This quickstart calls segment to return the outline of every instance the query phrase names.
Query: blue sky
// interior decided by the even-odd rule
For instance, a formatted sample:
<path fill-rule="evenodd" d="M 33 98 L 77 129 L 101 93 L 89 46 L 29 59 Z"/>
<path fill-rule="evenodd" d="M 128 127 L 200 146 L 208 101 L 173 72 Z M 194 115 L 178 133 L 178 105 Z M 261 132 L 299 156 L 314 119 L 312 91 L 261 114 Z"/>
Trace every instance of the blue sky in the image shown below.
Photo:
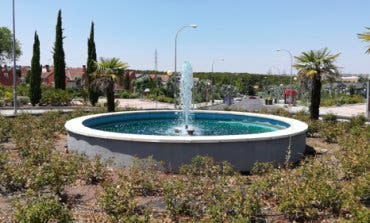
<path fill-rule="evenodd" d="M 266 73 L 269 69 L 276 73 L 289 72 L 290 60 L 286 52 L 277 53 L 274 49 L 281 48 L 288 49 L 295 55 L 306 50 L 328 47 L 333 53 L 342 52 L 338 62 L 344 73 L 370 73 L 370 55 L 365 54 L 366 44 L 357 39 L 356 34 L 365 31 L 365 26 L 370 26 L 370 0 L 313 0 L 307 1 L 295 0 L 128 0 L 16 0 L 16 35 L 22 44 L 23 54 L 18 63 L 29 66 L 32 55 L 33 33 L 37 29 L 41 43 L 41 64 L 52 64 L 52 49 L 55 37 L 55 29 L 57 10 L 62 9 L 66 59 L 67 66 L 80 66 L 86 63 L 87 51 L 87 41 L 91 21 L 95 21 L 97 53 L 99 57 L 119 57 L 134 69 L 154 69 L 154 50 L 158 49 L 158 70 L 174 70 L 174 39 L 176 31 L 183 25 L 198 24 L 198 29 L 185 29 L 178 38 L 178 67 L 185 60 L 192 62 L 194 71 L 210 71 L 213 58 L 223 58 L 225 62 L 216 62 L 215 71 Z M 12 21 L 11 12 L 11 0 L 1 0 L 0 26 L 7 26 L 11 28 Z"/>

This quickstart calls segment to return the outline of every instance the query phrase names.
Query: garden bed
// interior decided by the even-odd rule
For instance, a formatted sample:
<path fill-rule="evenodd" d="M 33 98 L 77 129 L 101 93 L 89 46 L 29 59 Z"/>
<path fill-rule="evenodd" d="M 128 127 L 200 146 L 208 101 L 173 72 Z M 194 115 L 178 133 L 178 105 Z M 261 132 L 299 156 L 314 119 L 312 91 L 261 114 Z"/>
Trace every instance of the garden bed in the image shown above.
<path fill-rule="evenodd" d="M 207 157 L 197 157 L 189 164 L 182 167 L 179 175 L 168 172 L 152 159 L 136 160 L 134 166 L 124 168 L 103 162 L 98 158 L 91 160 L 66 150 L 66 134 L 63 126 L 67 119 L 85 114 L 79 111 L 68 114 L 53 112 L 38 116 L 22 115 L 14 119 L 0 118 L 0 222 L 28 221 L 32 218 L 39 220 L 85 222 L 230 222 L 267 221 L 271 222 L 308 221 L 336 221 L 369 222 L 369 165 L 370 127 L 363 124 L 362 118 L 355 118 L 343 124 L 332 120 L 312 122 L 307 119 L 307 115 L 300 113 L 293 117 L 308 122 L 309 126 L 307 146 L 317 152 L 311 151 L 301 163 L 290 163 L 287 153 L 287 162 L 278 169 L 267 163 L 257 163 L 249 175 L 235 172 L 228 163 L 217 163 Z"/>

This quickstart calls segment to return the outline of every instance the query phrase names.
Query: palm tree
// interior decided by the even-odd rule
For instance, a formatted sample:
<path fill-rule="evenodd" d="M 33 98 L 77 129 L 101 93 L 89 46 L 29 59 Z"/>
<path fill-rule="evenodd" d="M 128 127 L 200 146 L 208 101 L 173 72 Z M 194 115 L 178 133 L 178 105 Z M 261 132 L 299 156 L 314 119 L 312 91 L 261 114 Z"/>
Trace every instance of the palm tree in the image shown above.
<path fill-rule="evenodd" d="M 365 33 L 358 34 L 358 38 L 366 42 L 370 42 L 370 27 L 367 27 L 365 28 L 369 31 L 367 32 L 363 32 Z M 367 49 L 366 53 L 369 53 L 370 55 L 370 45 L 368 49 Z"/>
<path fill-rule="evenodd" d="M 101 58 L 99 62 L 95 62 L 97 69 L 93 74 L 93 79 L 92 85 L 95 90 L 98 91 L 104 92 L 107 98 L 107 112 L 115 112 L 114 93 L 114 84 L 121 78 L 122 78 L 124 74 L 124 70 L 128 67 L 126 63 L 121 62 L 119 58 Z"/>
<path fill-rule="evenodd" d="M 319 117 L 319 111 L 321 95 L 321 81 L 325 78 L 330 80 L 339 76 L 338 68 L 334 64 L 335 61 L 340 54 L 333 54 L 326 48 L 316 51 L 311 50 L 307 52 L 302 52 L 302 55 L 295 57 L 297 63 L 293 66 L 298 70 L 298 75 L 303 77 L 308 78 L 311 84 L 311 95 L 310 114 L 310 118 L 317 120 Z"/>

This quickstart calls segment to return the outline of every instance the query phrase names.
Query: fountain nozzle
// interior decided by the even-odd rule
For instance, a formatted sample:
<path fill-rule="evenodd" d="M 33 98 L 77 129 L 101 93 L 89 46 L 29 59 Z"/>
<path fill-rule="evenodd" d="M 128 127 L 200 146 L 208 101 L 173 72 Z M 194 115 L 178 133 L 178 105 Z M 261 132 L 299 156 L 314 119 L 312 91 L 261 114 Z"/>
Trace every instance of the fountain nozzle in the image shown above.
<path fill-rule="evenodd" d="M 185 128 L 188 130 L 186 130 L 188 134 L 188 135 L 193 136 L 194 134 L 194 129 L 190 128 Z"/>

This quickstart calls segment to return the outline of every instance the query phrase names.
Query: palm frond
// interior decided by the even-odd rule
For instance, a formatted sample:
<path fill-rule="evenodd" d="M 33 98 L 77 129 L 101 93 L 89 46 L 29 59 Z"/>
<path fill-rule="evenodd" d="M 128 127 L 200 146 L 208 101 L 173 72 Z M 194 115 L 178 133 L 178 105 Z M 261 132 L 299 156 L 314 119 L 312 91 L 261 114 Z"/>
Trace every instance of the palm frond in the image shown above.
<path fill-rule="evenodd" d="M 370 27 L 365 27 L 368 31 L 369 29 L 369 32 L 365 32 L 360 34 L 357 34 L 357 37 L 362 40 L 366 42 L 370 42 Z M 368 50 L 367 48 L 366 53 L 369 53 L 370 55 L 370 46 L 368 46 Z"/>

